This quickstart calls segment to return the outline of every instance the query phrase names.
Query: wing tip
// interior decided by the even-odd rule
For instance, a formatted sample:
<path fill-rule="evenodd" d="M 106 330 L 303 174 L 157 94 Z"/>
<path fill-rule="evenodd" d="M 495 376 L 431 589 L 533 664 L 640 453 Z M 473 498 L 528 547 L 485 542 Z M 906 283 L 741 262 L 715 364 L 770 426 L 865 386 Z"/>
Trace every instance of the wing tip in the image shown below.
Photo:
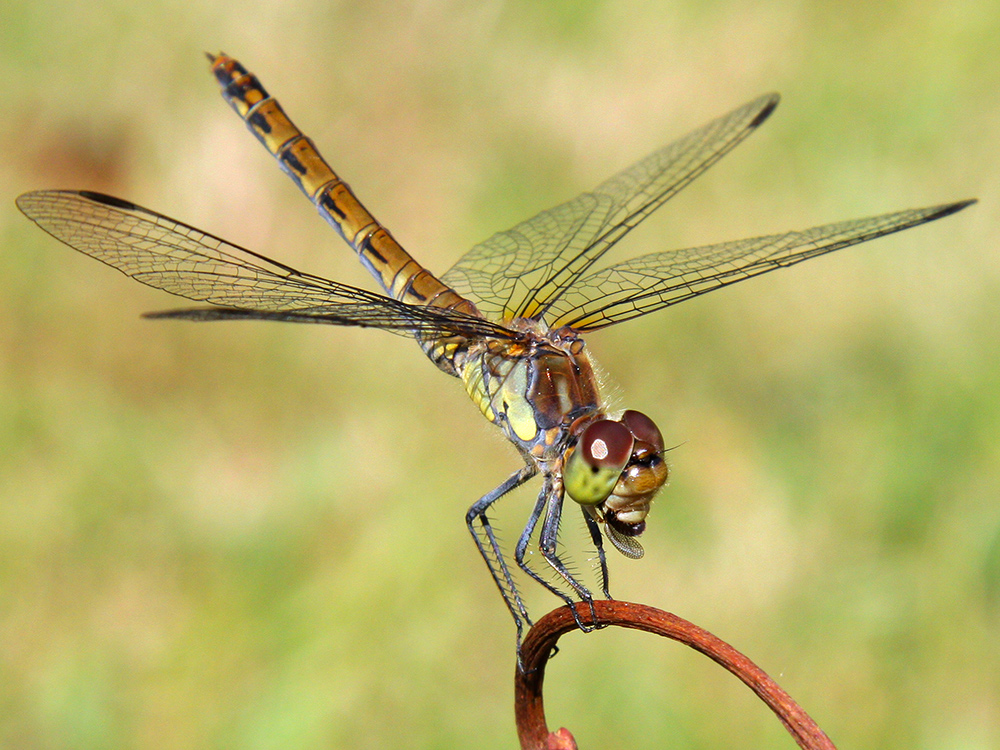
<path fill-rule="evenodd" d="M 978 199 L 973 198 L 939 206 L 927 220 L 933 220 L 945 217 L 958 212 L 978 202 Z"/>
<path fill-rule="evenodd" d="M 29 207 L 32 200 L 38 191 L 29 191 L 22 193 L 15 198 L 15 205 L 21 212 L 27 215 L 27 207 Z"/>
<path fill-rule="evenodd" d="M 754 129 L 758 127 L 770 117 L 780 102 L 780 93 L 772 92 L 762 96 L 757 100 L 760 104 L 761 108 L 750 123 L 749 128 Z"/>
<path fill-rule="evenodd" d="M 48 199 L 64 198 L 66 196 L 76 196 L 89 201 L 127 210 L 136 210 L 141 208 L 132 202 L 102 193 L 88 190 L 35 190 L 20 194 L 15 200 L 15 204 L 23 211 L 25 207 L 34 201 L 44 201 Z"/>

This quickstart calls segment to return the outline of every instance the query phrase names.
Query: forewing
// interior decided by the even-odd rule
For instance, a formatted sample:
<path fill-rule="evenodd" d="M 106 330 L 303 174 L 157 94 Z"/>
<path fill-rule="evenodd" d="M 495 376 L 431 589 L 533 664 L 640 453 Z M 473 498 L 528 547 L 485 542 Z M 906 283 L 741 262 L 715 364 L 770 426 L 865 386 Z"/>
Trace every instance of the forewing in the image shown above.
<path fill-rule="evenodd" d="M 441 279 L 474 302 L 489 318 L 506 321 L 516 317 L 541 317 L 603 253 L 652 212 L 736 146 L 768 117 L 780 100 L 775 93 L 754 100 L 661 149 L 599 185 L 596 189 L 540 214 L 471 248 Z"/>
<path fill-rule="evenodd" d="M 718 244 L 650 254 L 607 267 L 584 278 L 552 306 L 551 326 L 568 326 L 583 332 L 592 331 L 641 316 L 739 281 L 840 249 L 947 216 L 975 202 L 973 200 L 919 209 L 914 209 L 815 227 L 810 229 L 745 239 Z"/>
<path fill-rule="evenodd" d="M 240 310 L 227 312 L 217 309 L 175 311 L 156 315 L 206 320 L 227 317 L 251 317 L 385 328 L 396 332 L 450 335 L 505 335 L 504 328 L 454 311 L 408 305 L 378 294 L 302 272 L 134 204 L 105 195 L 82 191 L 40 191 L 23 194 L 16 203 L 25 215 L 57 239 L 147 285 L 192 300 Z"/>

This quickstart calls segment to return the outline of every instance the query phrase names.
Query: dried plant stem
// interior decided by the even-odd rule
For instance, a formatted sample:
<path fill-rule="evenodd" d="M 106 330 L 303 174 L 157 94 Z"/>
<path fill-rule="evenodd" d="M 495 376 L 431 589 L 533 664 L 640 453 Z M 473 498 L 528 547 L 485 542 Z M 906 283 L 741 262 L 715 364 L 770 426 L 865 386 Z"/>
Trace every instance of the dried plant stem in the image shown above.
<path fill-rule="evenodd" d="M 704 654 L 728 670 L 740 679 L 773 710 L 800 747 L 806 750 L 836 750 L 835 746 L 812 719 L 767 674 L 734 648 L 705 630 L 677 616 L 648 606 L 615 600 L 594 601 L 598 624 L 605 626 L 616 626 L 641 630 L 677 640 Z M 577 628 L 571 609 L 563 606 L 547 614 L 529 631 L 522 648 L 523 671 L 518 669 L 515 680 L 515 714 L 521 746 L 524 750 L 576 750 L 576 743 L 566 728 L 551 734 L 546 726 L 542 693 L 545 665 L 560 636 Z M 579 602 L 576 606 L 577 614 L 584 623 L 591 623 L 590 606 Z"/>

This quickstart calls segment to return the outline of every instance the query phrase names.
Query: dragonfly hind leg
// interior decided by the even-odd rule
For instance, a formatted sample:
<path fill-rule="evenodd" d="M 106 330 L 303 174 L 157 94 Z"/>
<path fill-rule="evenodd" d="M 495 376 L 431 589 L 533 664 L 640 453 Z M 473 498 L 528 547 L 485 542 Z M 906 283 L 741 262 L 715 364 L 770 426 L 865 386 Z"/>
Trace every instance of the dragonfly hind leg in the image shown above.
<path fill-rule="evenodd" d="M 517 631 L 517 647 L 519 663 L 523 629 L 526 623 L 529 627 L 533 624 L 518 590 L 487 515 L 487 512 L 496 501 L 534 476 L 538 471 L 535 463 L 528 463 L 495 489 L 481 498 L 469 508 L 466 517 L 467 526 L 514 620 Z M 482 533 L 477 528 L 477 521 Z"/>

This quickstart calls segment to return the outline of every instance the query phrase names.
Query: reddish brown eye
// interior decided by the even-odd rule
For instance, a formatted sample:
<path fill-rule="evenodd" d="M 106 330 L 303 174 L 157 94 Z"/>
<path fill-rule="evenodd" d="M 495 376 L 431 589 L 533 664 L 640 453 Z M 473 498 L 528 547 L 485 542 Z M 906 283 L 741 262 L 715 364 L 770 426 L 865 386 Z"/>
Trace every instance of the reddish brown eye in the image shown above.
<path fill-rule="evenodd" d="M 636 439 L 652 446 L 656 453 L 663 453 L 664 445 L 662 435 L 653 421 L 643 413 L 632 410 L 626 410 L 622 416 L 621 421 Z"/>
<path fill-rule="evenodd" d="M 606 500 L 622 477 L 622 471 L 626 467 L 634 449 L 635 440 L 629 429 L 619 422 L 604 419 L 591 423 L 582 433 L 576 444 L 569 450 L 562 477 L 565 491 L 574 501 L 586 506 L 596 505 Z"/>
<path fill-rule="evenodd" d="M 619 422 L 608 420 L 599 420 L 586 428 L 579 441 L 578 449 L 586 463 L 595 468 L 611 468 L 620 470 L 627 462 L 631 454 L 634 440 L 633 435 L 626 426 Z"/>

